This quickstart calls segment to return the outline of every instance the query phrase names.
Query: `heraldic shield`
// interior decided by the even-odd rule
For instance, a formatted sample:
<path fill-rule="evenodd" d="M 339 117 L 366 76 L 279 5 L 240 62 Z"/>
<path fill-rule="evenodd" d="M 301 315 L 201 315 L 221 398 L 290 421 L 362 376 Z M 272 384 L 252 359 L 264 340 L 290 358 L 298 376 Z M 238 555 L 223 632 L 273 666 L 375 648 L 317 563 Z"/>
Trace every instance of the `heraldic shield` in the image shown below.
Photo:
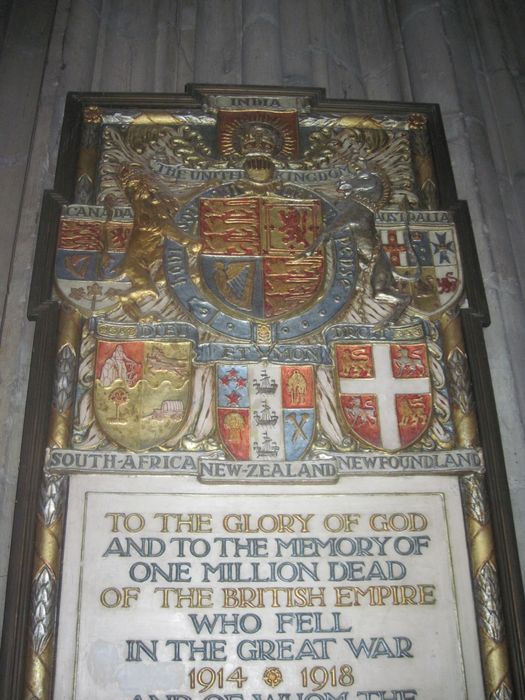
<path fill-rule="evenodd" d="M 389 259 L 398 282 L 400 291 L 409 294 L 412 300 L 410 305 L 418 314 L 429 317 L 435 317 L 453 306 L 460 298 L 463 291 L 463 276 L 456 230 L 450 214 L 445 211 L 411 211 L 407 212 L 379 212 L 376 218 L 376 224 L 384 250 Z"/>
<path fill-rule="evenodd" d="M 206 287 L 219 302 L 242 315 L 267 319 L 275 319 L 307 307 L 317 295 L 323 282 L 325 267 L 324 255 L 322 249 L 307 257 L 304 253 L 318 237 L 322 221 L 321 202 L 317 200 L 297 200 L 275 197 L 242 196 L 231 198 L 201 198 L 200 203 L 200 236 L 202 247 L 200 262 L 203 280 Z"/>
<path fill-rule="evenodd" d="M 241 460 L 257 459 L 264 460 L 294 460 L 301 459 L 310 445 L 314 435 L 315 415 L 314 368 L 309 365 L 296 366 L 263 363 L 250 365 L 217 365 L 217 405 L 219 432 L 224 445 L 234 458 Z"/>
<path fill-rule="evenodd" d="M 109 341 L 98 338 L 97 342 L 94 399 L 95 414 L 100 427 L 109 438 L 126 449 L 140 451 L 159 446 L 176 436 L 183 424 L 189 407 L 191 392 L 192 347 L 190 341 L 152 340 Z"/>
<path fill-rule="evenodd" d="M 56 254 L 55 277 L 56 288 L 63 298 L 85 316 L 104 313 L 119 304 L 119 295 L 125 293 L 131 286 L 131 282 L 122 277 L 120 267 L 126 252 L 132 228 L 132 220 L 130 215 L 120 215 L 111 221 L 107 221 L 107 213 L 102 206 L 91 206 L 74 205 L 64 208 L 60 223 Z"/>
<path fill-rule="evenodd" d="M 340 406 L 347 428 L 354 437 L 370 446 L 392 452 L 406 448 L 421 438 L 431 423 L 432 411 L 432 398 L 428 356 L 426 342 L 353 342 L 336 344 L 335 351 Z"/>

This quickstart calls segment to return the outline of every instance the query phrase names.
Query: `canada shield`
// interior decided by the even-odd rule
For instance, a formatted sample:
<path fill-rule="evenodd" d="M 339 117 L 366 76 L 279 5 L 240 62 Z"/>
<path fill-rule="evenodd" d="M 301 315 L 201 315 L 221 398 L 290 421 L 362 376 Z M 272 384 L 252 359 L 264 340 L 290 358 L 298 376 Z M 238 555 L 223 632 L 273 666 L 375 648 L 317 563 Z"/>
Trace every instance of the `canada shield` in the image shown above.
<path fill-rule="evenodd" d="M 324 277 L 325 265 L 323 250 L 317 251 L 310 255 L 303 254 L 319 236 L 322 219 L 320 200 L 296 200 L 274 197 L 243 196 L 230 198 L 200 198 L 200 236 L 202 247 L 200 262 L 203 281 L 209 293 L 224 306 L 243 315 L 266 319 L 275 319 L 307 307 L 319 292 Z"/>
<path fill-rule="evenodd" d="M 346 427 L 352 435 L 368 445 L 391 452 L 405 448 L 421 438 L 429 426 L 432 414 L 432 398 L 427 348 L 424 342 L 354 342 L 335 344 L 336 368 L 339 390 L 339 400 Z"/>
<path fill-rule="evenodd" d="M 187 341 L 160 340 L 146 341 L 139 340 L 125 341 L 114 341 L 97 339 L 94 396 L 95 415 L 99 424 L 106 435 L 117 444 L 131 450 L 145 450 L 161 445 L 176 436 L 183 424 L 189 405 L 191 385 L 191 343 Z"/>
<path fill-rule="evenodd" d="M 55 280 L 57 288 L 66 301 L 85 315 L 98 314 L 109 310 L 118 303 L 120 295 L 130 288 L 131 283 L 120 275 L 120 265 L 125 255 L 132 227 L 130 216 L 108 221 L 103 207 L 89 207 L 76 206 L 77 212 L 73 215 L 67 208 L 61 219 L 59 227 L 55 269 Z M 85 215 L 89 211 L 94 218 L 87 219 Z"/>
<path fill-rule="evenodd" d="M 233 457 L 240 460 L 297 460 L 304 456 L 313 439 L 315 423 L 314 372 L 311 365 L 280 365 L 269 363 L 248 365 L 217 365 L 218 426 L 223 443 Z"/>

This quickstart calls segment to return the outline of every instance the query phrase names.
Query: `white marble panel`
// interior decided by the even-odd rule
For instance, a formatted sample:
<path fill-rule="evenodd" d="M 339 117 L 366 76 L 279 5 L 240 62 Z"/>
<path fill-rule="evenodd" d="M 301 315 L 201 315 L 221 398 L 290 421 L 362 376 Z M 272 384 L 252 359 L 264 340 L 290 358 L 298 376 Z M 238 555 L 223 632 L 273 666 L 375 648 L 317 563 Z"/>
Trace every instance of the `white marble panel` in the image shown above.
<path fill-rule="evenodd" d="M 266 688 L 301 698 L 377 698 L 380 690 L 388 697 L 435 700 L 448 696 L 457 700 L 481 697 L 483 690 L 471 589 L 458 483 L 455 477 L 363 478 L 333 485 L 271 486 L 248 490 L 243 486 L 206 486 L 186 477 L 171 477 L 168 488 L 165 477 L 73 477 L 70 486 L 64 567 L 70 575 L 63 581 L 57 664 L 64 671 L 57 676 L 55 699 L 89 700 L 120 700 L 156 698 L 217 698 L 254 699 Z M 283 680 L 273 687 L 264 675 L 268 668 L 277 669 Z M 240 668 L 245 679 L 239 687 L 227 677 Z M 191 672 L 202 668 L 201 683 Z"/>

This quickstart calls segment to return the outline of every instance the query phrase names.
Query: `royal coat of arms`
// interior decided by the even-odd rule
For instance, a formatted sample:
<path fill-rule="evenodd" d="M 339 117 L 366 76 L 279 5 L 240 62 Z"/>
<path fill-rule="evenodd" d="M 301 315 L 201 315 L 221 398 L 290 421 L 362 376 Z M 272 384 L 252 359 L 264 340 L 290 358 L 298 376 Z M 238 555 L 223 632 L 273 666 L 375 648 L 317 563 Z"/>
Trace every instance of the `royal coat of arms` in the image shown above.
<path fill-rule="evenodd" d="M 304 130 L 309 146 L 300 146 L 301 118 L 299 111 L 218 110 L 215 139 L 206 144 L 197 119 L 190 139 L 180 151 L 174 134 L 189 128 L 184 121 L 148 132 L 148 142 L 136 141 L 140 128 L 105 126 L 105 154 L 99 175 L 101 188 L 94 206 L 69 206 L 62 219 L 57 254 L 56 282 L 60 295 L 85 315 L 106 315 L 107 322 L 143 324 L 187 323 L 191 328 L 191 343 L 178 338 L 121 339 L 97 339 L 93 347 L 93 392 L 81 386 L 74 432 L 78 446 L 113 443 L 128 449 L 143 450 L 176 445 L 208 446 L 238 460 L 299 460 L 315 453 L 316 441 L 337 451 L 349 437 L 364 448 L 396 453 L 415 444 L 449 445 L 453 439 L 451 412 L 435 337 L 430 356 L 424 337 L 415 342 L 333 340 L 339 326 L 362 323 L 383 328 L 435 316 L 452 305 L 462 291 L 456 234 L 448 212 L 417 210 L 417 182 L 404 156 L 411 129 L 389 134 L 378 124 L 360 131 L 341 124 L 328 131 Z M 110 381 L 110 367 L 121 368 Z M 134 150 L 133 163 L 122 155 Z"/>
<path fill-rule="evenodd" d="M 307 257 L 304 252 L 310 248 L 319 235 L 322 223 L 320 200 L 293 200 L 264 197 L 235 197 L 231 198 L 200 198 L 200 234 L 202 242 L 201 266 L 204 283 L 217 299 L 233 310 L 259 319 L 272 319 L 289 314 L 291 308 L 296 313 L 308 307 L 320 289 L 324 273 L 324 261 L 321 251 Z"/>

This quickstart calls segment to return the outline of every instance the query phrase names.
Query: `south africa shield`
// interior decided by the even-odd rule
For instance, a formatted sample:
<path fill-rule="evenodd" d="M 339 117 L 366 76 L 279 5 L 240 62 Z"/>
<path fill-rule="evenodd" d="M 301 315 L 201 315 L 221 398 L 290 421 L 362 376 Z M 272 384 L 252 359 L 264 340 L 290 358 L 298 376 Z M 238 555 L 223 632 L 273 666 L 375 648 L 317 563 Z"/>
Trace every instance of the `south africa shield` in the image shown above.
<path fill-rule="evenodd" d="M 163 340 L 105 340 L 98 338 L 97 344 L 95 370 L 94 403 L 96 419 L 104 433 L 113 441 L 126 449 L 140 451 L 157 447 L 176 437 L 184 422 L 190 402 L 191 390 L 191 343 L 187 341 Z"/>
<path fill-rule="evenodd" d="M 119 295 L 128 291 L 132 284 L 120 275 L 119 267 L 125 255 L 132 228 L 132 216 L 124 207 L 119 215 L 109 221 L 104 206 L 71 205 L 64 208 L 59 227 L 55 271 L 55 283 L 62 297 L 71 305 L 77 308 L 83 315 L 90 316 L 108 311 L 119 303 Z"/>
<path fill-rule="evenodd" d="M 248 365 L 217 365 L 218 426 L 222 440 L 229 453 L 235 458 L 241 460 L 297 460 L 304 456 L 314 436 L 315 420 L 314 371 L 311 365 L 280 365 L 269 363 Z"/>
<path fill-rule="evenodd" d="M 346 429 L 360 441 L 372 447 L 391 452 L 406 448 L 423 436 L 430 424 L 432 413 L 432 398 L 428 354 L 425 342 L 400 341 L 396 342 L 352 342 L 335 344 L 336 369 L 340 408 L 343 415 Z"/>
<path fill-rule="evenodd" d="M 216 302 L 243 316 L 271 320 L 289 315 L 292 311 L 296 314 L 309 305 L 317 297 L 323 281 L 325 269 L 324 255 L 322 249 L 307 257 L 304 253 L 318 237 L 322 220 L 320 200 L 296 200 L 274 197 L 241 196 L 229 198 L 201 198 L 200 203 L 200 237 L 202 245 L 200 264 L 202 277 L 205 286 Z"/>

